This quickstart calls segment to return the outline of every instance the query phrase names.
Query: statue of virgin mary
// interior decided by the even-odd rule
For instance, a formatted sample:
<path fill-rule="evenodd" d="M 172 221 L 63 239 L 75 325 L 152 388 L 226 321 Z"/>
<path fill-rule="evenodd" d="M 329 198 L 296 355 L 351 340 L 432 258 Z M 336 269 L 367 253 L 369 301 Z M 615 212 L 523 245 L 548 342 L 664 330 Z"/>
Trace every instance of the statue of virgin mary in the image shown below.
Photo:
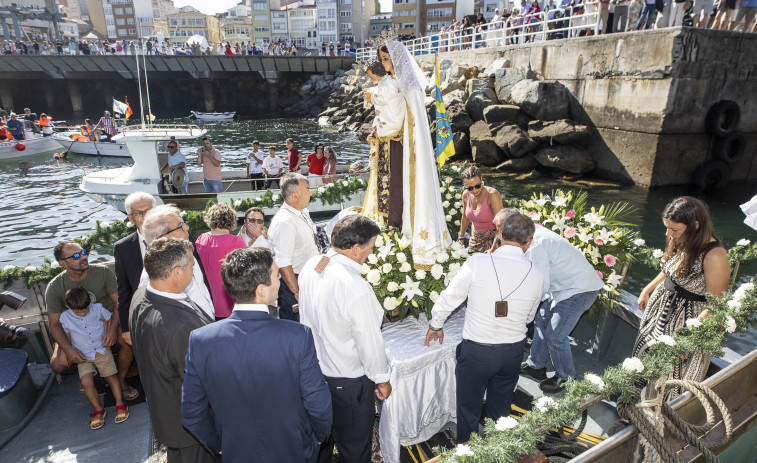
<path fill-rule="evenodd" d="M 377 109 L 374 123 L 375 135 L 369 138 L 371 145 L 371 174 L 362 213 L 377 220 L 384 224 L 401 230 L 402 235 L 411 239 L 411 249 L 415 268 L 428 270 L 436 261 L 435 255 L 449 248 L 452 243 L 446 225 L 437 172 L 434 146 L 431 142 L 429 124 L 424 104 L 425 90 L 425 76 L 403 43 L 391 39 L 378 49 L 378 58 L 387 73 L 376 86 L 365 90 L 365 99 Z"/>

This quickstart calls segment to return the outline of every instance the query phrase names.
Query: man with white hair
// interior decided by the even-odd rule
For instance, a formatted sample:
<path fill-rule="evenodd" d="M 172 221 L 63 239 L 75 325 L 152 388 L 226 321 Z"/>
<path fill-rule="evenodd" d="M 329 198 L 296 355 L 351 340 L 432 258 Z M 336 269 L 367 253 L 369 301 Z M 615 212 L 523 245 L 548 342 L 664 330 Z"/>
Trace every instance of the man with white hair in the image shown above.
<path fill-rule="evenodd" d="M 189 228 L 180 217 L 181 211 L 173 205 L 162 205 L 153 208 L 146 214 L 142 226 L 142 233 L 148 246 L 157 239 L 165 237 L 175 237 L 189 241 Z M 195 249 L 194 255 L 193 276 L 189 285 L 182 291 L 212 319 L 216 316 L 211 297 L 204 277 L 204 273 Z M 139 287 L 145 286 L 149 280 L 147 273 L 143 271 L 140 280 Z"/>
<path fill-rule="evenodd" d="M 299 321 L 299 313 L 295 312 L 293 306 L 299 303 L 299 288 L 297 278 L 307 260 L 319 253 L 316 238 L 316 228 L 306 208 L 310 201 L 311 194 L 306 177 L 300 174 L 292 172 L 281 177 L 281 192 L 285 202 L 273 218 L 269 230 L 269 240 L 273 247 L 276 262 L 280 269 L 282 283 L 279 290 L 279 318 Z"/>
<path fill-rule="evenodd" d="M 133 294 L 139 286 L 140 279 L 143 269 L 143 259 L 147 245 L 141 231 L 146 213 L 155 206 L 155 198 L 148 193 L 139 191 L 131 194 L 125 199 L 125 207 L 129 221 L 135 226 L 136 231 L 116 242 L 114 246 L 115 270 L 117 280 L 118 296 L 118 311 L 124 339 L 127 343 L 131 344 L 128 322 L 130 305 Z"/>

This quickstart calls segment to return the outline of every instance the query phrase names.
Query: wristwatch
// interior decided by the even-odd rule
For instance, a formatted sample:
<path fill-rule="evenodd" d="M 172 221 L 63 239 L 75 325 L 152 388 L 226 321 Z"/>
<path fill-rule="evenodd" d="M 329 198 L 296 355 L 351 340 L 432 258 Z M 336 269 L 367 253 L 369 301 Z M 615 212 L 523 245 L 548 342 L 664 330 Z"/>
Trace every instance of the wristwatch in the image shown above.
<path fill-rule="evenodd" d="M 443 329 L 443 327 L 437 328 L 435 328 L 431 325 L 429 325 L 429 330 L 432 331 L 442 331 Z"/>

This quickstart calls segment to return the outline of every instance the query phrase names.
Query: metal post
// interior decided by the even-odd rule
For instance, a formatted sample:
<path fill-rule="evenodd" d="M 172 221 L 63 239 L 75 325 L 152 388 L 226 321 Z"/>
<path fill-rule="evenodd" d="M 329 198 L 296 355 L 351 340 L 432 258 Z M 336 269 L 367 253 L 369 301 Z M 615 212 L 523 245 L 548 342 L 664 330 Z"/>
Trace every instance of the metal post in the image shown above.
<path fill-rule="evenodd" d="M 16 35 L 16 39 L 18 40 L 22 39 L 22 36 L 19 24 L 18 19 L 14 11 L 10 11 L 10 14 L 14 28 L 15 33 Z"/>

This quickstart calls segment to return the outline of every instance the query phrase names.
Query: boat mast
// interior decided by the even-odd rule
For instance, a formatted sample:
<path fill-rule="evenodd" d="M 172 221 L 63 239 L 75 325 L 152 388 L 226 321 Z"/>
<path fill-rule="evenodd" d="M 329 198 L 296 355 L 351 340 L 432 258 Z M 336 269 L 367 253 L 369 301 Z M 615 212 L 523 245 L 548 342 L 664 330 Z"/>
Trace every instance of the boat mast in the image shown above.
<path fill-rule="evenodd" d="M 145 128 L 144 117 L 142 92 L 141 85 L 141 79 L 140 66 L 138 56 L 139 58 L 139 53 L 135 46 L 135 57 L 137 68 L 138 83 L 139 93 L 140 113 L 141 119 L 141 126 L 144 131 Z"/>
<path fill-rule="evenodd" d="M 140 25 L 139 29 L 140 33 L 140 39 L 143 44 L 142 52 L 143 60 L 143 70 L 145 77 L 145 87 L 147 100 L 148 110 L 148 125 L 152 127 L 152 118 L 150 98 L 149 91 L 149 86 L 147 74 L 147 70 L 145 54 L 144 50 L 146 49 L 144 42 L 142 34 L 142 29 Z"/>

